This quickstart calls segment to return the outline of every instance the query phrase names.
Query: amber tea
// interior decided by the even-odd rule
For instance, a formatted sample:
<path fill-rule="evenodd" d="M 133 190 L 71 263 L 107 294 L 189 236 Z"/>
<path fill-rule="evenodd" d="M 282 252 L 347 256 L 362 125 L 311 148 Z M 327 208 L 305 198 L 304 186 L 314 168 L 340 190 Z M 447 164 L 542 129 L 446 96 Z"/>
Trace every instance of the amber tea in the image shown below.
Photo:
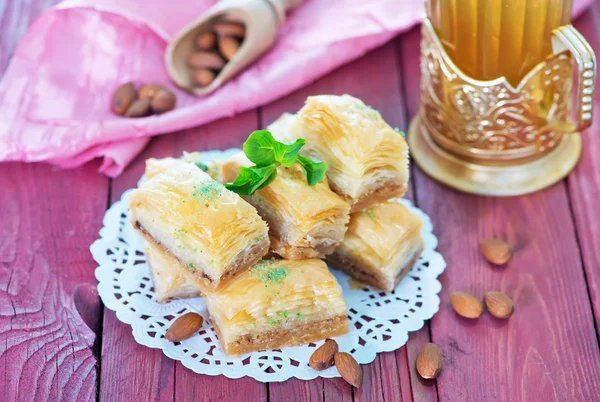
<path fill-rule="evenodd" d="M 448 55 L 463 72 L 476 79 L 489 80 L 505 76 L 512 86 L 517 86 L 522 78 L 535 66 L 552 53 L 552 32 L 555 28 L 571 23 L 572 0 L 428 0 L 427 13 Z"/>

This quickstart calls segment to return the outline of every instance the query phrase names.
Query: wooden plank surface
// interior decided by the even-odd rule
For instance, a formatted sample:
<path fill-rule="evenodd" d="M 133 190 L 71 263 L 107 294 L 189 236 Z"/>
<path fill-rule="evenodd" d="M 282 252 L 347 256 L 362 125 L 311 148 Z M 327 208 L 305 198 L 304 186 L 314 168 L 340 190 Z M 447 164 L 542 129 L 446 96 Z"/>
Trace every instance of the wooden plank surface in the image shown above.
<path fill-rule="evenodd" d="M 185 150 L 225 149 L 239 146 L 251 130 L 268 124 L 284 111 L 296 112 L 308 95 L 323 93 L 348 93 L 361 97 L 393 125 L 406 130 L 409 118 L 417 111 L 419 94 L 418 61 L 419 31 L 415 29 L 363 58 L 264 108 L 202 127 L 154 139 L 141 156 L 109 187 L 109 181 L 95 172 L 97 162 L 65 172 L 46 165 L 0 164 L 0 180 L 6 191 L 0 193 L 0 365 L 0 400 L 95 400 L 99 382 L 99 400 L 301 401 L 445 401 L 592 400 L 600 394 L 600 356 L 597 333 L 600 305 L 600 222 L 598 218 L 600 130 L 599 122 L 584 135 L 584 153 L 580 165 L 567 181 L 533 196 L 499 199 L 469 196 L 444 188 L 413 168 L 413 187 L 408 197 L 432 217 L 449 270 L 442 276 L 441 311 L 428 326 L 410 336 L 407 346 L 393 353 L 380 354 L 372 364 L 364 366 L 365 384 L 356 391 L 340 379 L 294 380 L 266 385 L 247 378 L 236 380 L 198 375 L 155 350 L 136 344 L 129 326 L 119 322 L 112 311 L 102 311 L 95 289 L 94 265 L 87 248 L 96 237 L 110 193 L 110 203 L 138 181 L 146 157 L 174 156 Z M 449 292 L 466 289 L 481 297 L 486 290 L 504 290 L 516 301 L 515 317 L 505 323 L 486 315 L 474 323 L 458 318 L 447 305 Z M 19 38 L 38 13 L 59 0 L 32 0 L 28 2 L 0 0 L 0 72 L 5 68 Z M 476 242 L 489 235 L 504 235 L 518 246 L 515 258 L 505 269 L 492 269 L 479 255 Z M 415 373 L 414 362 L 421 346 L 432 338 L 443 351 L 446 365 L 438 381 L 424 381 Z M 576 25 L 600 53 L 600 6 L 596 5 Z M 94 349 L 94 331 L 101 335 Z M 101 347 L 100 365 L 95 361 Z"/>
<path fill-rule="evenodd" d="M 578 166 L 568 179 L 568 189 L 578 234 L 578 240 L 584 265 L 586 270 L 588 290 L 593 306 L 596 324 L 596 333 L 598 337 L 598 324 L 600 320 L 600 215 L 599 207 L 600 203 L 600 153 L 600 86 L 597 85 L 597 91 L 595 95 L 595 113 L 593 126 L 582 134 L 583 140 L 583 150 L 581 159 Z M 597 1 L 589 12 L 579 18 L 575 25 L 578 30 L 587 38 L 598 57 L 600 57 L 600 1 Z"/>
<path fill-rule="evenodd" d="M 82 401 L 96 400 L 96 359 L 92 350 L 101 310 L 93 272 L 95 265 L 89 254 L 89 245 L 96 239 L 107 204 L 108 180 L 95 172 L 99 164 L 95 163 L 70 171 L 62 171 L 43 164 L 8 163 L 0 165 L 0 206 L 0 323 L 0 399 L 7 401 L 41 401 L 45 400 Z"/>

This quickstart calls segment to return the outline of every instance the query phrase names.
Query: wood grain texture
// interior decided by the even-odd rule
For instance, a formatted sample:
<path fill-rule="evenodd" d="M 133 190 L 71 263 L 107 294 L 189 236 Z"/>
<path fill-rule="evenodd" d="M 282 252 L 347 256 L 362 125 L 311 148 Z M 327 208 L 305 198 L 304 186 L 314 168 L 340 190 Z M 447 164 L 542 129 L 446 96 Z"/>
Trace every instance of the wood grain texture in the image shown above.
<path fill-rule="evenodd" d="M 32 22 L 42 13 L 61 1 L 62 0 L 32 0 L 28 1 L 6 0 L 0 0 L 0 78 L 8 65 L 9 61 L 13 54 L 17 44 Z"/>
<path fill-rule="evenodd" d="M 597 88 L 595 96 L 595 106 L 594 125 L 582 134 L 583 140 L 583 150 L 581 159 L 578 166 L 568 178 L 567 183 L 578 235 L 578 239 L 587 276 L 587 283 L 594 310 L 597 335 L 600 321 L 600 213 L 598 209 L 600 202 L 600 152 L 600 87 L 597 83 Z M 575 26 L 588 39 L 598 58 L 600 55 L 600 2 L 596 2 L 591 9 L 577 20 Z"/>
<path fill-rule="evenodd" d="M 101 367 L 100 390 L 101 400 L 120 401 L 142 400 L 163 401 L 195 401 L 248 400 L 257 401 L 266 400 L 266 385 L 249 378 L 234 380 L 221 376 L 201 376 L 163 355 L 162 350 L 152 349 L 137 344 L 131 333 L 131 327 L 118 321 L 114 313 L 106 308 L 103 330 L 102 369 Z M 164 157 L 181 155 L 183 151 L 226 149 L 240 146 L 249 133 L 258 127 L 256 111 L 240 114 L 234 118 L 220 120 L 205 126 L 154 138 L 150 144 L 111 185 L 111 203 L 119 199 L 125 190 L 135 187 L 145 168 L 145 160 L 152 157 Z"/>
<path fill-rule="evenodd" d="M 565 184 L 561 183 L 534 195 L 510 198 L 486 198 L 459 193 L 435 182 L 416 169 L 416 195 L 419 205 L 432 219 L 440 243 L 438 248 L 449 265 L 442 277 L 441 309 L 431 322 L 432 339 L 440 348 L 444 356 L 444 369 L 437 381 L 440 401 L 467 401 L 592 400 L 600 394 L 600 356 L 573 223 L 571 219 Z M 458 317 L 449 306 L 448 295 L 454 290 L 466 290 L 481 298 L 486 290 L 499 290 L 508 294 L 515 303 L 515 314 L 507 321 L 498 320 L 487 314 L 474 321 Z M 516 246 L 515 258 L 504 268 L 492 268 L 479 253 L 477 247 L 479 240 L 492 236 L 505 237 Z M 409 113 L 417 112 L 419 96 L 416 69 L 414 65 L 415 74 L 405 87 Z M 417 47 L 414 41 L 402 39 L 402 50 L 405 55 L 415 54 Z"/>
<path fill-rule="evenodd" d="M 76 170 L 60 171 L 47 165 L 35 164 L 9 163 L 0 165 L 0 181 L 3 189 L 0 193 L 0 311 L 0 399 L 8 401 L 37 401 L 50 400 L 73 401 L 96 400 L 97 362 L 92 350 L 95 334 L 86 324 L 98 328 L 100 308 L 97 294 L 93 292 L 96 282 L 93 272 L 95 265 L 89 254 L 89 245 L 96 238 L 106 206 L 108 180 L 96 173 L 97 164 L 90 164 Z"/>

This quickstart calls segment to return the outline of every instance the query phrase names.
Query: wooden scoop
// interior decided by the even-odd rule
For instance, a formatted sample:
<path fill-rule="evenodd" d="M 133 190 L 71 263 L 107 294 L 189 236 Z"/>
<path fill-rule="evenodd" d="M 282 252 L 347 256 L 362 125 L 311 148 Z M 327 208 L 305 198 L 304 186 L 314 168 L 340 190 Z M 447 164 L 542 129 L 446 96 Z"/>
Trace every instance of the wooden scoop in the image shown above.
<path fill-rule="evenodd" d="M 173 39 L 166 50 L 165 61 L 167 70 L 172 80 L 181 88 L 198 95 L 207 95 L 235 76 L 271 47 L 275 41 L 278 29 L 285 20 L 285 12 L 298 6 L 302 0 L 224 0 L 217 3 L 198 18 L 182 29 Z M 209 85 L 203 87 L 194 85 L 192 81 L 192 69 L 186 64 L 189 56 L 196 50 L 195 45 L 196 38 L 200 33 L 211 31 L 214 25 L 225 21 L 235 21 L 245 26 L 245 34 L 240 47 L 234 55 L 224 66 Z"/>

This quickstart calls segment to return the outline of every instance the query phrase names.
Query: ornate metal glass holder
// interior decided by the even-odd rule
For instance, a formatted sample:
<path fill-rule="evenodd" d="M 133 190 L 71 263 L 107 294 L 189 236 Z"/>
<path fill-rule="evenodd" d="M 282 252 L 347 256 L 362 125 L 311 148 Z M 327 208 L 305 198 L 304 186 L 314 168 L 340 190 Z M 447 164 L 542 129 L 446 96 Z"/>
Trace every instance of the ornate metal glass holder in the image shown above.
<path fill-rule="evenodd" d="M 448 186 L 470 193 L 498 196 L 518 195 L 533 192 L 551 185 L 565 177 L 576 166 L 582 151 L 581 131 L 591 125 L 596 69 L 595 57 L 592 49 L 579 32 L 569 24 L 556 29 L 553 36 L 553 54 L 530 71 L 515 89 L 504 77 L 489 81 L 478 81 L 463 73 L 447 55 L 430 22 L 427 18 L 422 26 L 421 60 L 421 109 L 410 125 L 408 139 L 413 159 L 429 175 Z M 572 119 L 574 83 L 575 72 L 578 76 L 577 119 Z"/>

